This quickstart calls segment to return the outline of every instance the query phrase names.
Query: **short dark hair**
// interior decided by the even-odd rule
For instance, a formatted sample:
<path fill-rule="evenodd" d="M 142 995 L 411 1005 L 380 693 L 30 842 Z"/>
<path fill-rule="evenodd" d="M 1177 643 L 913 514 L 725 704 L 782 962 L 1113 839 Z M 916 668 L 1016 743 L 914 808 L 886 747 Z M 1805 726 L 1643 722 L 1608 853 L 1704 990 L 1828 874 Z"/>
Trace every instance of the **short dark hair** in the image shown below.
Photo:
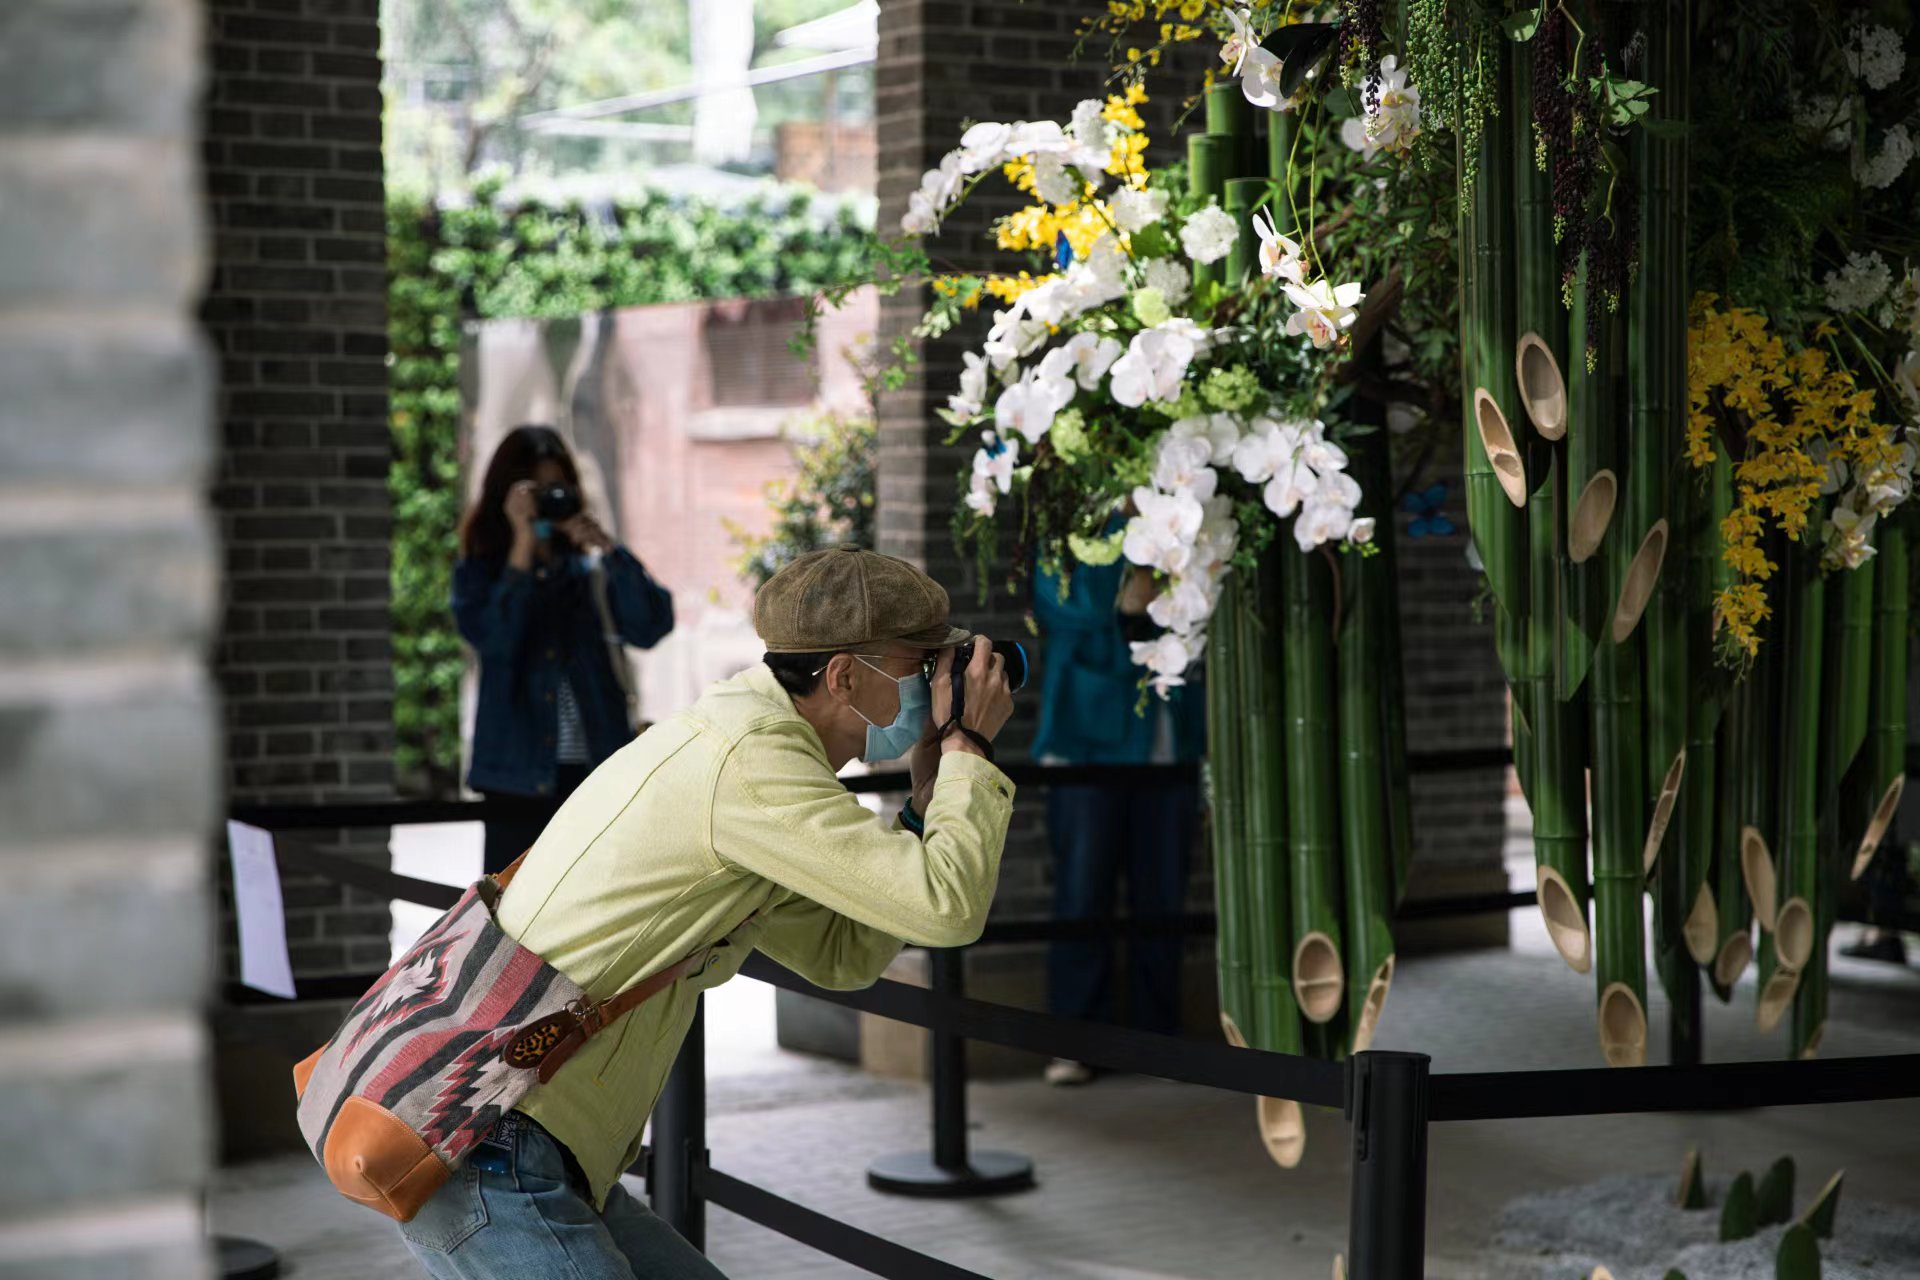
<path fill-rule="evenodd" d="M 816 653 L 766 653 L 762 659 L 783 689 L 793 698 L 801 698 L 813 694 L 820 686 L 823 669 L 835 655 L 831 652 Z"/>

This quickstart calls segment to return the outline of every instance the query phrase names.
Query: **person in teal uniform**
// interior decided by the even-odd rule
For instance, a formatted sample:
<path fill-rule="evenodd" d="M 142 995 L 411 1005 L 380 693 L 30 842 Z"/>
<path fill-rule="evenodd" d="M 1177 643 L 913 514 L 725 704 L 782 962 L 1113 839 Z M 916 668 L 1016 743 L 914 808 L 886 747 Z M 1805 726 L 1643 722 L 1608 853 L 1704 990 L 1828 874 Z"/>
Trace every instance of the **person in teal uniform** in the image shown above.
<path fill-rule="evenodd" d="M 1150 574 L 1119 561 L 1106 565 L 1072 564 L 1064 600 L 1059 576 L 1035 567 L 1032 606 L 1044 640 L 1040 716 L 1032 754 L 1042 764 L 1129 765 L 1196 762 L 1205 749 L 1205 698 L 1196 677 L 1164 701 L 1151 694 L 1140 712 L 1142 668 L 1132 662 L 1129 643 L 1159 634 L 1145 612 L 1154 590 Z M 1050 787 L 1046 809 L 1054 879 L 1054 917 L 1062 921 L 1113 918 L 1123 882 L 1127 918 L 1140 921 L 1184 915 L 1192 845 L 1198 834 L 1199 790 L 1194 782 L 1145 785 L 1133 781 Z M 1137 1028 L 1170 1035 L 1179 1032 L 1182 938 L 1172 933 L 1127 940 L 1126 1021 Z M 1049 1005 L 1057 1016 L 1116 1021 L 1115 957 L 1109 942 L 1088 940 L 1053 943 L 1048 960 Z M 1049 1083 L 1084 1084 L 1093 1074 L 1084 1064 L 1057 1059 L 1045 1070 Z"/>

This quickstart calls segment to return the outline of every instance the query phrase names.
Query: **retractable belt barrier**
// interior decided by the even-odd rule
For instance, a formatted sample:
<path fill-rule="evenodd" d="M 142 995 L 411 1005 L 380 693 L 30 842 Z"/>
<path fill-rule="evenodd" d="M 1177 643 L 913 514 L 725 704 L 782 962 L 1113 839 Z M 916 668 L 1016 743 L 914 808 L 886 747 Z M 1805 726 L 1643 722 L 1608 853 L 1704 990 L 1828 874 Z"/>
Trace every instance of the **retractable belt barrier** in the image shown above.
<path fill-rule="evenodd" d="M 1424 1255 L 1427 1127 L 1430 1122 L 1721 1110 L 1887 1100 L 1920 1096 L 1920 1054 L 1822 1060 L 1655 1067 L 1433 1074 L 1426 1054 L 1366 1051 L 1342 1064 L 1081 1022 L 885 979 L 857 992 L 821 990 L 762 954 L 753 954 L 740 973 L 792 992 L 927 1029 L 950 1042 L 974 1040 L 1114 1070 L 1343 1110 L 1353 1132 L 1348 1274 L 1355 1280 L 1421 1280 Z M 704 1240 L 704 1205 L 708 1201 L 889 1280 L 989 1280 L 825 1215 L 713 1168 L 705 1148 L 704 1035 L 697 1020 L 655 1111 L 655 1139 L 644 1168 L 656 1210 L 698 1247 Z M 310 830 L 477 820 L 482 806 L 472 802 L 397 802 L 340 806 L 258 806 L 234 808 L 232 817 L 272 830 Z M 286 869 L 316 875 L 389 899 L 444 909 L 456 903 L 463 889 L 392 872 L 346 857 L 278 840 L 278 857 Z M 988 925 L 979 944 L 1051 941 L 1088 933 L 1103 937 L 1212 929 L 1213 918 L 1197 914 L 1168 920 L 1128 922 L 1007 921 Z M 1194 766 L 1059 767 L 1012 766 L 1013 781 L 1055 785 L 1124 780 L 1134 785 L 1183 783 L 1198 776 Z M 1413 919 L 1507 910 L 1532 904 L 1533 893 L 1486 894 L 1406 904 L 1399 918 Z M 1498 766 L 1509 759 L 1504 749 L 1422 759 L 1414 772 Z M 848 778 L 850 790 L 883 791 L 904 788 L 905 774 Z"/>

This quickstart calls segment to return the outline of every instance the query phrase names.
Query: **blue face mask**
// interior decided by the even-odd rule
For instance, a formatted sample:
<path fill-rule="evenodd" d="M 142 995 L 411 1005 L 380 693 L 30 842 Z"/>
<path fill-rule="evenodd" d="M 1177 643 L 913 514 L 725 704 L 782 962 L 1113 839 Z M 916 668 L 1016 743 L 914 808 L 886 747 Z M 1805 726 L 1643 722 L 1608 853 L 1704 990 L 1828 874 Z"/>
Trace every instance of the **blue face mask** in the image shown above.
<path fill-rule="evenodd" d="M 536 519 L 532 525 L 532 529 L 537 539 L 544 542 L 551 538 L 553 528 L 552 521 L 545 519 Z"/>
<path fill-rule="evenodd" d="M 893 722 L 886 726 L 879 726 L 854 707 L 855 713 L 868 723 L 865 749 L 861 758 L 867 763 L 878 763 L 897 759 L 907 754 L 925 734 L 931 722 L 932 703 L 930 686 L 922 673 L 903 678 L 892 677 L 879 666 L 858 655 L 854 655 L 861 663 L 897 681 L 899 693 L 899 710 Z"/>

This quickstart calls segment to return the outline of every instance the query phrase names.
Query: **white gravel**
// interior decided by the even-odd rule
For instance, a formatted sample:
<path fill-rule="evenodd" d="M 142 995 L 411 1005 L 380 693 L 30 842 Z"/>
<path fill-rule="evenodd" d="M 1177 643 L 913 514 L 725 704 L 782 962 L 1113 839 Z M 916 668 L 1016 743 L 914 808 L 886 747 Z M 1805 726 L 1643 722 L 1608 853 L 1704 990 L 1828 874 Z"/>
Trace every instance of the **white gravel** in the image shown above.
<path fill-rule="evenodd" d="M 1508 1204 L 1500 1215 L 1495 1242 L 1501 1256 L 1498 1275 L 1515 1280 L 1566 1280 L 1573 1275 L 1588 1275 L 1595 1265 L 1606 1265 L 1618 1280 L 1662 1280 L 1669 1268 L 1677 1268 L 1690 1280 L 1773 1280 L 1778 1243 L 1785 1226 L 1767 1227 L 1745 1242 L 1718 1243 L 1719 1208 L 1728 1180 L 1710 1181 L 1711 1208 L 1688 1212 L 1672 1205 L 1675 1175 L 1615 1175 L 1587 1184 L 1523 1197 Z M 1920 1211 L 1855 1199 L 1853 1186 L 1842 1186 L 1834 1239 L 1821 1241 L 1822 1280 L 1920 1280 Z M 1803 1170 L 1796 1189 L 1796 1215 L 1825 1183 L 1830 1171 Z"/>

